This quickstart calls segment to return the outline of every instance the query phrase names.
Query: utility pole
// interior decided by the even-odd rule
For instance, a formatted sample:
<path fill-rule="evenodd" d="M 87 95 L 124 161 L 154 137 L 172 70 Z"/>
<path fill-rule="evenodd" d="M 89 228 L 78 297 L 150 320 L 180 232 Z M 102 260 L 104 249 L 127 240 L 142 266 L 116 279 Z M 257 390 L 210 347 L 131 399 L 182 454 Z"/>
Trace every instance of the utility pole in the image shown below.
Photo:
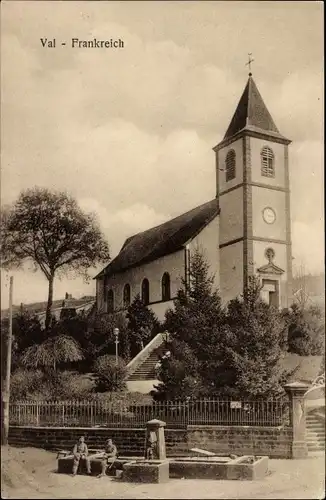
<path fill-rule="evenodd" d="M 12 316 L 13 294 L 13 276 L 10 276 L 9 293 L 9 323 L 7 343 L 6 370 L 5 386 L 3 393 L 3 424 L 2 442 L 5 446 L 8 444 L 9 426 L 9 412 L 10 390 L 11 363 L 12 345 Z"/>

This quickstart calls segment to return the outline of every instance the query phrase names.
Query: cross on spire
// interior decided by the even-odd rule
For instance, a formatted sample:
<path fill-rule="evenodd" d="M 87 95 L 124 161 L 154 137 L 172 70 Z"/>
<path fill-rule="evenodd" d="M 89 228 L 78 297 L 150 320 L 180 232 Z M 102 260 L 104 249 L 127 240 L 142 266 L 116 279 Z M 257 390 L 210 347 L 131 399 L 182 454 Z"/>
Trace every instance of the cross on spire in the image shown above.
<path fill-rule="evenodd" d="M 249 76 L 252 76 L 251 69 L 251 63 L 255 60 L 251 57 L 252 55 L 252 53 L 248 53 L 248 62 L 245 64 L 249 66 Z"/>

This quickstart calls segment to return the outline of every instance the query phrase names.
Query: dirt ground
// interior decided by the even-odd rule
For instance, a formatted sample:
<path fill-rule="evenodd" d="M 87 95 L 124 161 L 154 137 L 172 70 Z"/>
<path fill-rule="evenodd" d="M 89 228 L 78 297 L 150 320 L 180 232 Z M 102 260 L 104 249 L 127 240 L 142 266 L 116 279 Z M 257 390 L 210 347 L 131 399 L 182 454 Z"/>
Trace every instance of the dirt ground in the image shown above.
<path fill-rule="evenodd" d="M 18 498 L 38 499 L 69 498 L 80 499 L 84 498 L 113 499 L 146 499 L 150 498 L 165 499 L 224 499 L 319 499 L 324 498 L 325 486 L 325 463 L 324 456 L 299 460 L 270 460 L 269 475 L 262 481 L 190 480 L 172 479 L 166 484 L 159 485 L 151 484 L 132 484 L 110 477 L 99 479 L 95 477 L 81 476 L 72 477 L 68 475 L 57 473 L 56 454 L 47 451 L 34 448 L 24 448 L 2 447 L 1 474 L 2 478 L 1 485 L 2 498 L 11 499 Z"/>

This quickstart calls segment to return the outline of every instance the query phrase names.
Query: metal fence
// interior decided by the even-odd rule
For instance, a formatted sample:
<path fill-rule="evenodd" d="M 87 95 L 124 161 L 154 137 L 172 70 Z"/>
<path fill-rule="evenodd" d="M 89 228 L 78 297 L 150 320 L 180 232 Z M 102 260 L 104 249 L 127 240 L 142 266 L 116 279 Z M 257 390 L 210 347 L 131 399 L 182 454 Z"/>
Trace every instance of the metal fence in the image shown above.
<path fill-rule="evenodd" d="M 160 419 L 166 422 L 169 428 L 185 428 L 189 425 L 232 425 L 255 426 L 280 426 L 289 424 L 289 400 L 244 401 L 203 399 L 194 401 L 169 401 L 144 405 L 129 405 L 122 401 L 120 404 L 108 402 L 88 401 L 28 401 L 14 402 L 10 404 L 10 425 L 29 426 L 72 427 L 80 426 L 85 427 L 122 427 L 143 428 L 146 422 L 154 418 Z"/>

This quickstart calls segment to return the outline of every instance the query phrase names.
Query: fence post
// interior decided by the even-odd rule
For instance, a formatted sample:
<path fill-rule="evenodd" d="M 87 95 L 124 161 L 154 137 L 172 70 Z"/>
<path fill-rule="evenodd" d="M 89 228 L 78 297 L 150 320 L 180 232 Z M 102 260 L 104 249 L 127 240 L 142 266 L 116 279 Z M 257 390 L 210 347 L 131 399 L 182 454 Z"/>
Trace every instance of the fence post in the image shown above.
<path fill-rule="evenodd" d="M 90 419 L 91 421 L 90 424 L 92 428 L 94 424 L 93 421 L 93 403 L 91 400 L 90 405 Z"/>
<path fill-rule="evenodd" d="M 190 402 L 184 401 L 185 415 L 185 427 L 187 428 L 190 423 Z"/>
<path fill-rule="evenodd" d="M 40 425 L 39 410 L 39 403 L 37 400 L 36 405 L 36 426 L 39 426 Z"/>
<path fill-rule="evenodd" d="M 290 404 L 289 410 L 290 414 L 290 425 L 292 428 L 292 451 L 291 449 L 292 458 L 304 458 L 308 456 L 307 442 L 305 437 L 306 425 L 306 409 L 304 396 L 310 386 L 300 382 L 294 382 L 285 385 L 284 388 L 289 398 Z"/>

